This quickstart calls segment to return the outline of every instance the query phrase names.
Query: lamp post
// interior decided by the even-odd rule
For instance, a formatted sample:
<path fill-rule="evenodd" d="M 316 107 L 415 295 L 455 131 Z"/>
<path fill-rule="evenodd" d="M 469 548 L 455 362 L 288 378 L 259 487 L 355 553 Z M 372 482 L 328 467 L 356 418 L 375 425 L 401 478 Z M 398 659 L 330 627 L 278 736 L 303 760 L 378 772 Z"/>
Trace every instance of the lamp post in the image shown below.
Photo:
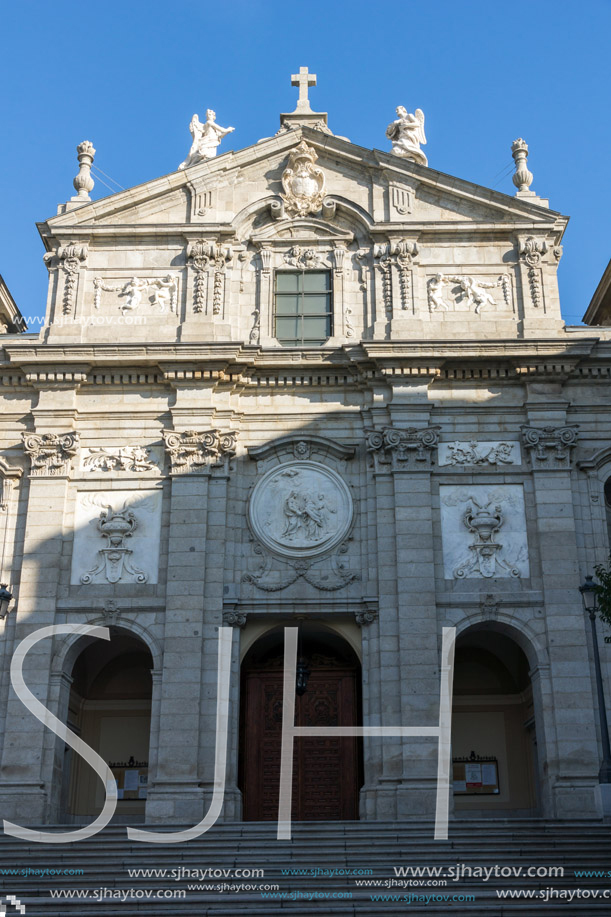
<path fill-rule="evenodd" d="M 592 576 L 588 575 L 579 589 L 582 596 L 584 608 L 589 616 L 591 624 L 596 683 L 603 757 L 599 773 L 599 784 L 611 784 L 611 750 L 605 703 L 601 668 L 596 627 L 597 607 L 596 591 L 597 587 L 593 580 Z"/>
<path fill-rule="evenodd" d="M 7 584 L 0 584 L 0 620 L 5 619 L 9 612 L 9 605 L 13 598 L 13 595 L 8 591 Z"/>

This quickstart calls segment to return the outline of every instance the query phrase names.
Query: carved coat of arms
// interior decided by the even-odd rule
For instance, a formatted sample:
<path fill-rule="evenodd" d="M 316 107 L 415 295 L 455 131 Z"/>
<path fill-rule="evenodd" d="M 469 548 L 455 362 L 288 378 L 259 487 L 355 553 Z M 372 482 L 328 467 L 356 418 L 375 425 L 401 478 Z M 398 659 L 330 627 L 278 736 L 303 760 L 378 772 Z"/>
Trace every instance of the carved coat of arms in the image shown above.
<path fill-rule="evenodd" d="M 291 215 L 300 216 L 318 212 L 321 208 L 325 194 L 325 177 L 323 171 L 315 166 L 317 155 L 314 149 L 308 146 L 304 140 L 290 153 L 287 166 L 282 175 L 282 184 L 284 192 L 281 196 L 284 203 L 286 212 Z"/>

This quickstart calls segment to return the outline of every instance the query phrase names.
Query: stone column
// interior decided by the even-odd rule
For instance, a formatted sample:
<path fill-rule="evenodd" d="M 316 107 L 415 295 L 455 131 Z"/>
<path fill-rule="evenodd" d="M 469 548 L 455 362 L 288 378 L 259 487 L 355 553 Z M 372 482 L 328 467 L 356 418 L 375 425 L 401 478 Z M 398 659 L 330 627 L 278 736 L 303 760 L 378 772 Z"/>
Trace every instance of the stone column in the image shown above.
<path fill-rule="evenodd" d="M 564 410 L 553 410 L 548 404 L 545 409 L 532 407 L 528 412 L 529 424 L 522 427 L 522 437 L 533 472 L 535 506 L 545 609 L 552 695 L 544 711 L 547 721 L 543 726 L 546 738 L 555 733 L 555 743 L 547 741 L 541 750 L 547 757 L 543 790 L 544 799 L 553 799 L 554 810 L 545 814 L 561 817 L 592 816 L 596 814 L 594 793 L 599 763 L 594 711 L 593 688 L 585 620 L 578 591 L 579 579 L 571 471 L 572 452 L 577 440 L 577 427 L 566 423 Z"/>
<path fill-rule="evenodd" d="M 439 722 L 440 651 L 436 617 L 431 489 L 430 474 L 433 454 L 438 440 L 437 428 L 423 425 L 429 416 L 418 412 L 419 427 L 407 426 L 408 417 L 401 411 L 396 425 L 368 432 L 368 448 L 373 457 L 377 512 L 377 538 L 379 581 L 379 671 L 369 675 L 380 680 L 380 692 L 371 692 L 371 698 L 379 697 L 378 710 L 369 710 L 370 722 L 400 726 L 437 726 Z M 438 743 L 431 738 L 392 739 L 370 745 L 366 768 L 370 775 L 365 796 L 366 814 L 373 818 L 433 817 L 435 809 Z"/>
<path fill-rule="evenodd" d="M 62 560 L 63 535 L 62 526 L 71 461 L 77 449 L 78 437 L 76 433 L 24 434 L 24 446 L 31 459 L 31 469 L 23 559 L 16 605 L 13 611 L 14 648 L 28 635 L 40 628 L 53 624 Z M 4 818 L 20 824 L 41 824 L 47 820 L 53 770 L 53 755 L 48 755 L 48 731 L 26 708 L 11 688 L 7 704 L 5 740 L 2 750 L 0 777 L 0 809 Z M 36 645 L 25 661 L 24 676 L 27 686 L 46 707 L 49 702 L 49 674 L 54 645 L 51 639 Z"/>
<path fill-rule="evenodd" d="M 227 465 L 213 469 L 209 485 L 208 519 L 207 534 L 208 546 L 205 569 L 202 671 L 202 702 L 200 710 L 200 769 L 207 807 L 212 799 L 216 742 L 216 701 L 217 697 L 219 629 L 223 624 L 223 595 L 225 568 L 225 552 L 227 540 L 227 495 L 229 477 Z M 239 720 L 239 636 L 234 632 L 230 688 L 228 752 L 224 800 L 222 819 L 233 820 L 241 816 L 241 797 L 237 785 L 237 754 L 231 725 Z"/>
<path fill-rule="evenodd" d="M 147 821 L 151 823 L 197 823 L 205 812 L 205 794 L 201 784 L 200 733 L 202 707 L 215 709 L 217 660 L 206 651 L 208 624 L 204 609 L 204 594 L 211 571 L 207 559 L 215 523 L 216 497 L 211 480 L 216 464 L 225 465 L 234 448 L 235 436 L 212 430 L 204 433 L 180 433 L 165 431 L 164 436 L 171 463 L 172 485 L 169 538 L 167 596 L 163 666 L 160 702 L 157 764 L 151 782 L 147 803 Z M 202 691 L 210 677 L 214 682 L 210 697 Z M 214 727 L 210 737 L 213 743 Z"/>

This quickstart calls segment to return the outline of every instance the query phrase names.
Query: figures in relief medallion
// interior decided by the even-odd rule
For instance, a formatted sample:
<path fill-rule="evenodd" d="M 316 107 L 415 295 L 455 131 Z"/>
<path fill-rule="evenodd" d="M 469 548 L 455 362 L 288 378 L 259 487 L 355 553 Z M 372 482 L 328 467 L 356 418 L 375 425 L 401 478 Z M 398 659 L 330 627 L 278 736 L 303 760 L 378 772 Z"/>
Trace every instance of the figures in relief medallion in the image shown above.
<path fill-rule="evenodd" d="M 429 162 L 420 147 L 427 143 L 424 131 L 424 114 L 421 109 L 416 109 L 414 114 L 408 113 L 403 105 L 396 108 L 397 119 L 390 124 L 386 131 L 386 135 L 392 142 L 392 153 L 426 166 Z"/>
<path fill-rule="evenodd" d="M 209 158 L 213 158 L 222 139 L 229 133 L 235 131 L 234 127 L 223 128 L 216 123 L 216 113 L 209 108 L 206 112 L 206 121 L 202 124 L 198 115 L 194 114 L 189 126 L 193 141 L 187 158 L 178 166 L 179 170 L 185 169 Z"/>

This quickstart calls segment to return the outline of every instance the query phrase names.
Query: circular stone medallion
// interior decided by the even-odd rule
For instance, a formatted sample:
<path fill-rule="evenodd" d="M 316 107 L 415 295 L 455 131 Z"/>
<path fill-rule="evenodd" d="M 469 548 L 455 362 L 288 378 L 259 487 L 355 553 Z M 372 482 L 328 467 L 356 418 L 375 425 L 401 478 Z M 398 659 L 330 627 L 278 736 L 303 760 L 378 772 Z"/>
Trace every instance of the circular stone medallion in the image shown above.
<path fill-rule="evenodd" d="M 343 541 L 350 529 L 353 516 L 353 502 L 348 486 L 338 474 L 320 463 L 309 461 L 288 462 L 267 472 L 254 488 L 249 505 L 249 522 L 255 537 L 266 547 L 276 554 L 287 557 L 309 557 L 330 551 Z"/>

